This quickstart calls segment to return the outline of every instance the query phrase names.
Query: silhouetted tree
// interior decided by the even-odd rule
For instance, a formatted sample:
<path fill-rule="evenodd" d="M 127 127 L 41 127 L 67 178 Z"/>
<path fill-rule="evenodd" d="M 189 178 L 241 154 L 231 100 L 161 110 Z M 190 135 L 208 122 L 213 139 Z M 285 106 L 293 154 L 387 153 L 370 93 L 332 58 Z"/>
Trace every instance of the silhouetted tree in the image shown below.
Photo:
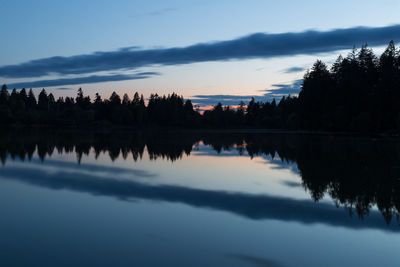
<path fill-rule="evenodd" d="M 367 45 L 363 45 L 360 50 L 353 49 L 346 57 L 339 56 L 330 69 L 322 61 L 317 60 L 309 71 L 305 73 L 299 96 L 285 96 L 271 101 L 261 102 L 252 98 L 247 105 L 240 103 L 236 106 L 224 106 L 220 103 L 202 113 L 194 107 L 192 102 L 174 93 L 166 95 L 151 94 L 146 106 L 144 97 L 136 92 L 131 100 L 128 94 L 124 94 L 122 98 L 114 91 L 104 102 L 97 92 L 93 103 L 79 87 L 76 98 L 68 97 L 55 100 L 53 94 L 47 95 L 45 89 L 40 91 L 37 103 L 32 88 L 27 95 L 25 88 L 19 92 L 15 89 L 9 94 L 7 86 L 3 84 L 0 94 L 0 124 L 20 123 L 24 124 L 77 125 L 100 125 L 107 126 L 114 124 L 132 127 L 157 126 L 189 127 L 236 128 L 246 127 L 251 128 L 323 130 L 328 131 L 379 132 L 400 132 L 400 106 L 397 102 L 400 98 L 400 53 L 392 40 L 379 58 L 375 56 L 372 50 Z"/>
<path fill-rule="evenodd" d="M 40 110 L 44 111 L 48 111 L 49 109 L 49 101 L 46 90 L 45 89 L 41 89 L 43 90 L 39 93 L 38 100 L 38 106 Z"/>

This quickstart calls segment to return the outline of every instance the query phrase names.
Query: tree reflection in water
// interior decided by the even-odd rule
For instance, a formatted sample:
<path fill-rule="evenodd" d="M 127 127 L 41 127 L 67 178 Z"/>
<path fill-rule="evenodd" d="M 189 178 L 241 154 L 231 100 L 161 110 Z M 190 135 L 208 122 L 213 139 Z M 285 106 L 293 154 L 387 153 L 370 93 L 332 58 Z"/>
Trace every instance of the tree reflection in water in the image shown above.
<path fill-rule="evenodd" d="M 121 156 L 128 161 L 131 156 L 135 162 L 141 159 L 146 149 L 151 160 L 163 159 L 174 161 L 181 159 L 183 155 L 190 155 L 194 147 L 201 143 L 212 148 L 218 154 L 226 150 L 235 150 L 239 155 L 247 154 L 251 158 L 258 156 L 278 157 L 284 163 L 295 163 L 300 173 L 303 187 L 307 190 L 315 201 L 320 201 L 326 193 L 334 200 L 337 205 L 341 205 L 348 209 L 350 214 L 356 213 L 360 218 L 366 216 L 375 204 L 378 208 L 389 225 L 394 216 L 399 221 L 400 201 L 400 141 L 393 139 L 381 139 L 361 137 L 327 136 L 288 134 L 243 133 L 224 132 L 150 131 L 89 131 L 45 129 L 34 128 L 26 129 L 3 129 L 0 135 L 0 158 L 3 165 L 10 159 L 31 160 L 36 151 L 42 161 L 54 153 L 76 153 L 78 164 L 83 156 L 94 150 L 96 159 L 101 153 L 107 153 L 112 161 Z"/>

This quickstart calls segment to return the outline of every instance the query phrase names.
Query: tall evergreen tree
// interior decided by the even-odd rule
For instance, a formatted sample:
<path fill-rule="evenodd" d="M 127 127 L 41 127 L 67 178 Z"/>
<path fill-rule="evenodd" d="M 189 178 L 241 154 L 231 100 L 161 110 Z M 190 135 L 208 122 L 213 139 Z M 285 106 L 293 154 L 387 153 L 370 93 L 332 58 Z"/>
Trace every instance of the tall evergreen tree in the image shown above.
<path fill-rule="evenodd" d="M 44 88 L 43 88 L 39 94 L 38 99 L 38 106 L 40 110 L 45 111 L 49 111 L 49 101 L 47 93 Z"/>

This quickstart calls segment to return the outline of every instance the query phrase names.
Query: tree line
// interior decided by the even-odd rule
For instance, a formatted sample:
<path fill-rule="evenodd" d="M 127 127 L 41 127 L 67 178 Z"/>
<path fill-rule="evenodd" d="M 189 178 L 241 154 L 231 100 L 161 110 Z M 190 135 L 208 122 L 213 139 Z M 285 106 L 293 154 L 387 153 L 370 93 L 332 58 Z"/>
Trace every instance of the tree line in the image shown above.
<path fill-rule="evenodd" d="M 30 125 L 119 125 L 135 127 L 154 126 L 165 126 L 195 128 L 265 128 L 274 129 L 373 132 L 383 132 L 398 131 L 400 127 L 400 52 L 392 40 L 379 58 L 366 44 L 359 50 L 354 49 L 345 57 L 339 56 L 331 68 L 318 59 L 305 74 L 299 95 L 282 97 L 279 101 L 261 102 L 252 99 L 247 105 L 242 102 L 235 108 L 218 103 L 213 108 L 202 113 L 193 107 L 192 102 L 174 93 L 166 96 L 151 94 L 146 106 L 145 99 L 136 92 L 132 99 L 125 93 L 122 98 L 114 91 L 108 99 L 103 100 L 98 92 L 92 102 L 89 96 L 84 96 L 82 89 L 78 90 L 76 97 L 54 98 L 53 94 L 49 94 L 43 89 L 36 98 L 32 90 L 23 89 L 19 91 L 13 89 L 10 94 L 5 84 L 0 91 L 0 124 L 5 125 L 17 124 Z"/>
<path fill-rule="evenodd" d="M 170 126 L 182 126 L 193 127 L 195 122 L 199 119 L 199 113 L 194 110 L 190 100 L 184 101 L 183 97 L 174 93 L 170 95 L 161 97 L 156 94 L 152 94 L 146 107 L 143 95 L 139 96 L 140 95 L 136 92 L 131 100 L 126 93 L 122 98 L 114 91 L 109 98 L 103 100 L 97 92 L 92 102 L 89 96 L 84 96 L 82 88 L 79 89 L 76 97 L 59 97 L 56 101 L 52 93 L 48 94 L 45 89 L 42 89 L 37 100 L 31 88 L 28 93 L 25 87 L 18 92 L 15 88 L 9 93 L 6 85 L 3 85 L 0 94 L 0 124 L 7 125 L 19 124 L 26 125 L 52 125 L 63 126 L 114 125 L 133 126 L 140 127 L 149 125 Z"/>

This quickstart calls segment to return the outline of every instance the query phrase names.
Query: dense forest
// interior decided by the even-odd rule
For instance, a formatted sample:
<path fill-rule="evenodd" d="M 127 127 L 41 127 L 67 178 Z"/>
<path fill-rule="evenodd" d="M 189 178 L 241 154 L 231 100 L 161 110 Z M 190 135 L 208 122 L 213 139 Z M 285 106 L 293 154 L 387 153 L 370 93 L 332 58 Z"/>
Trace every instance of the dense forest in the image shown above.
<path fill-rule="evenodd" d="M 0 92 L 0 125 L 49 125 L 66 126 L 117 125 L 133 127 L 164 126 L 191 128 L 256 128 L 302 130 L 369 132 L 394 132 L 400 130 L 400 52 L 391 41 L 385 51 L 378 58 L 366 44 L 359 50 L 354 49 L 345 57 L 339 56 L 330 69 L 322 62 L 318 60 L 304 76 L 303 83 L 299 95 L 282 97 L 279 101 L 257 102 L 253 99 L 246 105 L 242 102 L 235 108 L 218 103 L 213 108 L 202 113 L 194 108 L 192 102 L 174 93 L 167 96 L 151 95 L 146 105 L 144 97 L 135 92 L 132 99 L 126 94 L 121 97 L 114 91 L 109 99 L 103 99 L 97 93 L 93 101 L 79 89 L 76 97 L 61 97 L 57 100 L 43 89 L 36 98 L 32 90 L 23 89 L 18 91 L 14 89 L 10 92 L 4 84 Z"/>

